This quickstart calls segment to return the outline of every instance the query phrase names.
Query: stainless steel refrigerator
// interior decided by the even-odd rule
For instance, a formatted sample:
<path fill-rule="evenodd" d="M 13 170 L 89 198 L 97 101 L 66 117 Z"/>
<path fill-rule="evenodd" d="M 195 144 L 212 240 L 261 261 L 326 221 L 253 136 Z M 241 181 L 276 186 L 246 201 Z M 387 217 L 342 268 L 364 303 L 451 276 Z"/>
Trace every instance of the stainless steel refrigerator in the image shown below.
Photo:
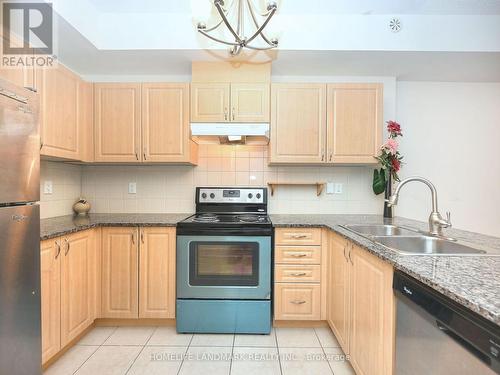
<path fill-rule="evenodd" d="M 12 375 L 41 375 L 41 312 L 40 289 L 40 215 L 38 202 L 40 193 L 39 173 L 40 169 L 40 144 L 38 110 L 39 104 L 35 93 L 0 79 L 0 373 Z"/>

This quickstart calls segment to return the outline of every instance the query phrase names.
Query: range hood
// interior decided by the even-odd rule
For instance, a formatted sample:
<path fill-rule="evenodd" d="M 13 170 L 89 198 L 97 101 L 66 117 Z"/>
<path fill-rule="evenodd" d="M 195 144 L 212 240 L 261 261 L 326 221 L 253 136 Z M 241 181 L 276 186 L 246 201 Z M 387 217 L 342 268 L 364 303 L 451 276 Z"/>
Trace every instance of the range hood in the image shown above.
<path fill-rule="evenodd" d="M 263 144 L 267 145 L 269 142 L 269 123 L 232 123 L 191 123 L 191 136 L 200 143 L 240 144 Z"/>

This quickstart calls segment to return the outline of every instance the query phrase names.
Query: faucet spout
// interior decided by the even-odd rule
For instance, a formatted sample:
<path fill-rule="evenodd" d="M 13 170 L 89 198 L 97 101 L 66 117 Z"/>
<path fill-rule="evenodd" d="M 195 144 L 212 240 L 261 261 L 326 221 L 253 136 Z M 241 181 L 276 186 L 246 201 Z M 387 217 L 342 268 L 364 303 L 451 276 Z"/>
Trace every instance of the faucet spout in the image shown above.
<path fill-rule="evenodd" d="M 397 205 L 401 188 L 408 183 L 413 181 L 417 181 L 422 183 L 426 185 L 431 191 L 432 204 L 432 209 L 431 213 L 429 217 L 429 234 L 436 236 L 442 236 L 442 228 L 446 228 L 451 227 L 450 214 L 447 215 L 447 219 L 444 219 L 439 212 L 438 209 L 437 192 L 435 186 L 428 180 L 422 177 L 417 176 L 413 176 L 405 179 L 400 182 L 396 188 L 394 192 L 387 201 L 388 206 L 393 206 Z"/>

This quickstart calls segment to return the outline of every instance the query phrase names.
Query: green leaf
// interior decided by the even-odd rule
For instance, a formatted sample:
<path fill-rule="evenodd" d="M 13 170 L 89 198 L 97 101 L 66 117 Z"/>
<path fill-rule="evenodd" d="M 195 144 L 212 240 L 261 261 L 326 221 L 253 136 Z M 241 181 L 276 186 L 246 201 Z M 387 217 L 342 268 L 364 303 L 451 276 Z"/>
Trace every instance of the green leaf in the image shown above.
<path fill-rule="evenodd" d="M 380 171 L 376 169 L 374 170 L 373 177 L 373 183 L 372 187 L 375 194 L 378 195 L 384 192 L 386 187 L 386 181 L 385 172 L 383 168 L 381 168 Z"/>

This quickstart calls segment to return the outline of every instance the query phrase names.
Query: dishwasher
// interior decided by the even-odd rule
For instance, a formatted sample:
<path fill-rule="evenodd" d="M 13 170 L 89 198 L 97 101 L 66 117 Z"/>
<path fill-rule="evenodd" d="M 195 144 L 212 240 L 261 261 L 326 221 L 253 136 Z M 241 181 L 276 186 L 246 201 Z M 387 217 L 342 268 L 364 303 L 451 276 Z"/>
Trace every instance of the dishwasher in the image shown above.
<path fill-rule="evenodd" d="M 393 287 L 397 300 L 396 356 L 395 375 L 420 375 L 424 374 L 441 375 L 481 375 L 500 374 L 500 327 L 401 272 L 397 271 L 394 275 Z"/>

